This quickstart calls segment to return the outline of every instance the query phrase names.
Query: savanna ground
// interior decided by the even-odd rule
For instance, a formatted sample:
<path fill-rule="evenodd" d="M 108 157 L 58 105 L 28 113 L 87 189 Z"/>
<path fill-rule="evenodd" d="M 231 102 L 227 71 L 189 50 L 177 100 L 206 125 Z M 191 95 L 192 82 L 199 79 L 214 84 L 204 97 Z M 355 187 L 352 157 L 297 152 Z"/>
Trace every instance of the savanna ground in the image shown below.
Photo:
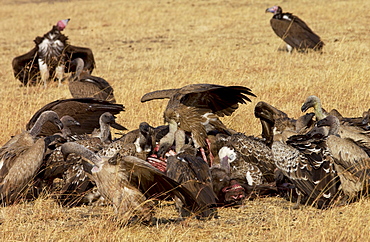
<path fill-rule="evenodd" d="M 46 89 L 39 87 L 20 87 L 20 83 L 14 79 L 11 67 L 11 59 L 32 49 L 34 37 L 45 34 L 59 19 L 72 18 L 64 32 L 73 45 L 90 47 L 94 52 L 97 66 L 93 74 L 104 78 L 110 82 L 114 89 L 117 102 L 125 105 L 127 111 L 118 116 L 118 121 L 130 129 L 136 129 L 141 121 L 146 121 L 155 126 L 163 124 L 162 114 L 167 101 L 160 100 L 141 104 L 140 97 L 147 92 L 159 89 L 180 87 L 192 83 L 210 83 L 226 85 L 243 85 L 251 88 L 257 96 L 252 102 L 241 106 L 232 116 L 222 119 L 229 127 L 249 135 L 260 135 L 260 124 L 253 114 L 254 105 L 261 99 L 277 107 L 292 117 L 300 116 L 300 106 L 308 95 L 318 95 L 326 109 L 336 108 L 345 116 L 359 116 L 369 108 L 370 92 L 369 72 L 370 54 L 369 16 L 365 10 L 369 7 L 365 0 L 341 1 L 302 0 L 294 1 L 220 1 L 150 0 L 128 1 L 52 1 L 2 0 L 0 11 L 1 48 L 0 69 L 1 95 L 0 104 L 1 144 L 5 143 L 10 137 L 22 131 L 33 113 L 46 104 L 57 99 L 70 98 L 67 84 L 60 88 L 54 83 Z M 246 201 L 242 208 L 223 208 L 219 210 L 220 218 L 207 221 L 189 219 L 181 223 L 160 224 L 150 227 L 143 225 L 119 226 L 110 219 L 114 216 L 112 207 L 94 208 L 90 207 L 64 208 L 46 196 L 33 202 L 0 208 L 0 241 L 7 241 L 184 241 L 193 240 L 270 241 L 366 241 L 370 239 L 370 199 L 364 199 L 356 203 L 323 211 L 304 206 L 299 210 L 290 210 L 292 204 L 279 198 L 261 198 L 254 201 Z M 276 4 L 302 18 L 325 42 L 324 53 L 288 54 L 278 50 L 285 45 L 273 32 L 269 24 L 272 14 L 265 14 L 265 9 Z M 172 206 L 163 205 L 157 209 L 156 217 L 175 218 L 176 214 Z"/>

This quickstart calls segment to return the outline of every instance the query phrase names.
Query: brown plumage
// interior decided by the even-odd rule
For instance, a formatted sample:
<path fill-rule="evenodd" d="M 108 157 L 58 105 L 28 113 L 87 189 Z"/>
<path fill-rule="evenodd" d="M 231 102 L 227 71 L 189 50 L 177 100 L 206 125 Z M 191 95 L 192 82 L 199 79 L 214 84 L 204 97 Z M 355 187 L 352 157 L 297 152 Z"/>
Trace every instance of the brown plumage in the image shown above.
<path fill-rule="evenodd" d="M 266 12 L 270 12 L 274 14 L 270 22 L 272 28 L 277 35 L 287 43 L 287 49 L 290 53 L 293 49 L 297 49 L 299 51 L 306 51 L 307 49 L 320 50 L 323 48 L 324 44 L 320 37 L 316 34 L 309 28 L 305 22 L 298 17 L 290 13 L 283 13 L 281 6 L 274 6 L 265 10 Z"/>
<path fill-rule="evenodd" d="M 261 101 L 256 104 L 255 109 L 255 116 L 260 119 L 262 126 L 266 125 L 265 122 L 269 122 L 270 119 L 273 124 L 273 129 L 274 139 L 280 139 L 280 135 L 282 140 L 286 140 L 290 135 L 305 133 L 309 130 L 314 126 L 313 113 L 309 113 L 302 116 L 297 119 L 290 118 L 287 114 L 271 105 L 265 102 Z M 262 129 L 265 133 L 269 129 Z M 269 117 L 264 118 L 265 114 Z M 271 117 L 268 115 L 272 115 Z"/>
<path fill-rule="evenodd" d="M 327 148 L 325 139 L 321 137 L 310 137 L 307 135 L 298 135 L 290 137 L 287 141 L 287 144 L 277 141 L 272 144 L 272 149 L 274 156 L 276 165 L 282 172 L 294 185 L 299 196 L 296 204 L 302 203 L 317 206 L 318 208 L 322 208 L 331 205 L 334 200 L 338 195 L 339 187 L 338 189 L 339 184 L 334 167 L 334 160 Z"/>
<path fill-rule="evenodd" d="M 83 169 L 82 164 L 81 157 L 75 154 L 71 155 L 64 159 L 61 152 L 61 147 L 59 146 L 53 151 L 45 162 L 45 168 L 43 173 L 43 177 L 40 178 L 47 182 L 45 183 L 51 184 L 55 178 L 62 178 L 64 182 L 60 182 L 59 190 L 53 192 L 60 194 L 59 198 L 65 203 L 72 205 L 77 204 L 83 198 L 82 194 L 94 187 L 90 179 L 86 175 Z M 112 142 L 110 129 L 110 125 L 115 124 L 115 118 L 111 113 L 107 112 L 102 114 L 99 120 L 100 126 L 99 131 L 97 131 L 95 136 L 87 135 L 81 135 L 70 137 L 69 140 L 72 140 L 79 144 L 96 153 L 100 151 Z"/>
<path fill-rule="evenodd" d="M 89 134 L 93 132 L 93 130 L 100 127 L 99 120 L 101 115 L 106 112 L 109 112 L 114 115 L 118 114 L 124 110 L 124 106 L 121 104 L 113 104 L 107 101 L 99 100 L 91 98 L 82 98 L 78 99 L 71 99 L 57 100 L 47 104 L 36 112 L 30 120 L 26 126 L 28 130 L 35 122 L 39 116 L 43 111 L 50 110 L 54 111 L 61 117 L 67 115 L 71 116 L 80 123 L 80 126 L 71 127 L 72 134 L 76 134 L 80 135 L 85 134 Z M 40 132 L 40 135 L 51 135 L 59 131 L 55 127 L 49 124 L 45 124 Z M 121 129 L 123 128 L 117 125 L 117 129 Z M 116 127 L 113 124 L 112 127 Z"/>
<path fill-rule="evenodd" d="M 76 71 L 71 77 L 69 81 L 69 89 L 71 94 L 73 98 L 85 98 L 89 97 L 108 101 L 115 103 L 116 101 L 114 97 L 113 89 L 107 81 L 102 78 L 90 75 L 89 71 L 84 68 L 84 62 L 81 58 L 77 58 L 72 61 L 76 66 Z"/>
<path fill-rule="evenodd" d="M 176 131 L 183 132 L 190 132 L 196 148 L 207 146 L 206 140 L 207 136 L 207 132 L 214 129 L 223 132 L 228 132 L 224 124 L 220 121 L 218 117 L 229 116 L 238 108 L 240 102 L 243 104 L 250 100 L 248 96 L 255 96 L 248 87 L 236 86 L 225 86 L 209 84 L 191 84 L 181 88 L 156 91 L 145 94 L 140 101 L 144 102 L 156 99 L 162 99 L 166 98 L 170 99 L 164 114 L 164 120 L 169 123 L 169 132 L 161 141 L 161 146 L 167 146 L 168 147 L 172 145 L 176 135 Z M 184 143 L 184 140 L 176 139 L 176 150 L 179 151 Z M 186 137 L 180 134 L 179 137 Z"/>
<path fill-rule="evenodd" d="M 273 155 L 271 149 L 265 144 L 263 140 L 251 136 L 247 136 L 241 133 L 231 135 L 227 138 L 224 146 L 219 151 L 220 160 L 226 160 L 230 165 L 230 178 L 236 180 L 240 183 L 244 183 L 250 186 L 260 185 L 264 183 L 273 182 L 274 180 L 274 171 L 276 167 L 274 163 Z"/>
<path fill-rule="evenodd" d="M 66 72 L 74 71 L 73 66 L 69 63 L 76 58 L 82 58 L 85 63 L 85 69 L 91 72 L 94 69 L 95 65 L 94 57 L 91 49 L 82 47 L 73 46 L 68 44 L 68 38 L 60 32 L 64 30 L 70 19 L 66 19 L 60 21 L 47 33 L 42 37 L 37 37 L 34 41 L 36 45 L 32 50 L 20 56 L 15 57 L 12 62 L 12 65 L 15 77 L 21 81 L 25 85 L 35 85 L 40 78 L 45 86 L 50 77 L 54 79 L 54 75 L 58 80 L 60 85 L 63 78 L 63 74 Z"/>
<path fill-rule="evenodd" d="M 101 194 L 110 202 L 114 205 L 115 210 L 118 215 L 128 217 L 135 215 L 141 216 L 144 220 L 149 220 L 152 215 L 152 202 L 146 200 L 152 198 L 163 198 L 169 195 L 176 196 L 183 201 L 184 207 L 190 211 L 197 211 L 199 207 L 192 195 L 188 190 L 182 187 L 176 182 L 168 177 L 164 174 L 150 165 L 145 161 L 133 156 L 123 156 L 118 153 L 113 157 L 106 161 L 101 157 L 88 150 L 82 146 L 74 143 L 67 143 L 62 146 L 62 152 L 65 157 L 71 153 L 76 153 L 95 165 L 85 162 L 83 163 L 85 171 L 89 173 L 92 180 L 94 180 Z"/>
<path fill-rule="evenodd" d="M 201 158 L 196 156 L 196 150 L 192 147 L 187 145 L 182 148 L 184 148 L 191 151 L 189 152 L 183 150 L 179 154 L 167 157 L 167 166 L 166 175 L 176 181 L 191 192 L 197 200 L 199 205 L 202 207 L 202 217 L 213 217 L 217 215 L 217 211 L 213 208 L 216 204 L 216 196 L 213 191 L 211 176 L 208 164 Z"/>
<path fill-rule="evenodd" d="M 357 198 L 358 195 L 363 195 L 369 193 L 370 169 L 370 146 L 366 146 L 363 142 L 354 140 L 349 138 L 340 138 L 340 121 L 334 116 L 330 115 L 316 123 L 318 127 L 327 126 L 329 127 L 329 135 L 327 139 L 327 145 L 331 154 L 335 160 L 334 166 L 340 178 L 342 186 L 342 189 L 349 199 Z"/>
<path fill-rule="evenodd" d="M 263 130 L 262 135 L 267 144 L 271 144 L 271 148 L 276 165 L 284 176 L 288 178 L 295 187 L 299 196 L 296 204 L 302 203 L 311 204 L 320 207 L 324 207 L 329 205 L 338 194 L 338 185 L 335 171 L 333 165 L 334 161 L 327 148 L 326 143 L 322 135 L 317 137 L 312 137 L 308 135 L 295 135 L 288 138 L 286 143 L 279 141 L 273 141 L 274 115 L 274 111 L 270 109 L 265 109 L 255 108 L 256 117 L 260 118 Z"/>
<path fill-rule="evenodd" d="M 342 125 L 339 125 L 339 129 L 338 134 L 343 138 L 349 138 L 357 142 L 362 142 L 366 146 L 370 147 L 370 136 L 365 133 L 363 128 L 356 126 L 351 125 L 350 123 L 346 123 L 341 121 Z M 308 110 L 309 108 L 313 108 L 315 113 L 316 118 L 318 121 L 323 119 L 329 115 L 335 116 L 337 119 L 346 120 L 342 116 L 338 117 L 339 112 L 335 111 L 326 112 L 321 103 L 320 99 L 316 96 L 309 96 L 301 107 L 301 111 L 304 112 Z M 319 127 L 315 127 L 310 131 L 311 135 L 316 133 L 320 133 L 325 136 L 328 135 L 328 130 L 329 130 L 328 126 L 321 126 Z M 361 122 L 366 122 L 366 113 L 364 113 L 364 120 Z"/>
<path fill-rule="evenodd" d="M 25 131 L 20 134 L 15 136 L 4 145 L 0 150 L 0 200 L 3 203 L 8 205 L 13 203 L 18 199 L 22 198 L 23 193 L 26 189 L 28 184 L 36 174 L 42 164 L 46 147 L 52 140 L 52 138 L 43 138 L 37 139 L 36 137 L 45 123 L 49 121 L 61 129 L 63 126 L 57 114 L 52 111 L 47 111 L 42 113 L 33 126 L 29 131 Z"/>

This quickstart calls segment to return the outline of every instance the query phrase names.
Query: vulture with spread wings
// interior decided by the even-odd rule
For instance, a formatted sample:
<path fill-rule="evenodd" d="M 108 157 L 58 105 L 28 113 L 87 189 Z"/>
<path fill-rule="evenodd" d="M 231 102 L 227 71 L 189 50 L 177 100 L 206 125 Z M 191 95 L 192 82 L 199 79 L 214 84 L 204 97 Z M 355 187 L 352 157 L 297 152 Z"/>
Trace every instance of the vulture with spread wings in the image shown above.
<path fill-rule="evenodd" d="M 69 22 L 69 19 L 57 21 L 57 24 L 52 27 L 52 29 L 41 37 L 39 36 L 34 39 L 35 47 L 28 52 L 13 59 L 12 64 L 14 75 L 17 79 L 25 85 L 35 85 L 40 78 L 45 87 L 48 80 L 55 77 L 58 79 L 60 85 L 63 79 L 64 72 L 70 72 L 75 71 L 75 66 L 71 62 L 74 58 L 79 58 L 83 59 L 85 64 L 84 68 L 91 73 L 95 66 L 95 62 L 92 50 L 88 48 L 70 45 L 68 42 L 68 37 L 61 33 Z"/>
<path fill-rule="evenodd" d="M 196 148 L 202 148 L 207 147 L 207 132 L 214 130 L 229 133 L 225 125 L 220 121 L 218 117 L 229 116 L 238 108 L 239 103 L 244 104 L 251 99 L 247 96 L 255 96 L 249 88 L 241 86 L 226 86 L 210 84 L 192 84 L 176 89 L 170 89 L 151 92 L 146 94 L 141 99 L 141 103 L 155 99 L 170 99 L 164 114 L 164 120 L 169 123 L 169 133 L 160 140 L 160 150 L 165 146 L 164 151 L 173 144 L 173 141 L 176 140 L 176 151 L 179 151 L 184 144 L 184 132 L 190 132 Z"/>

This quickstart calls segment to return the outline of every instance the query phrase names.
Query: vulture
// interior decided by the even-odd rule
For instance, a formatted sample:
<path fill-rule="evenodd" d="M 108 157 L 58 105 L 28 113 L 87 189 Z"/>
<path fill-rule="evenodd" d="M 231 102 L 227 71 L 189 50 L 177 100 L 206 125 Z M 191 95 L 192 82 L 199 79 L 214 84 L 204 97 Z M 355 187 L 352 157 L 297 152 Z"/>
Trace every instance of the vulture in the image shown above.
<path fill-rule="evenodd" d="M 71 127 L 78 126 L 80 126 L 80 123 L 78 122 L 72 117 L 68 115 L 66 115 L 61 118 L 60 119 L 63 125 L 63 129 L 61 131 L 61 136 L 65 139 L 67 139 L 72 136 L 72 134 Z"/>
<path fill-rule="evenodd" d="M 78 135 L 89 134 L 93 132 L 93 130 L 100 127 L 99 120 L 102 114 L 106 112 L 110 112 L 113 115 L 119 114 L 120 112 L 124 111 L 124 106 L 121 104 L 113 104 L 107 101 L 99 100 L 92 98 L 74 98 L 68 99 L 57 100 L 47 104 L 36 112 L 25 127 L 28 129 L 33 126 L 33 125 L 42 112 L 49 110 L 55 111 L 60 117 L 67 115 L 71 116 L 73 118 L 80 123 L 80 126 L 75 126 L 71 127 L 71 131 L 73 135 L 77 134 Z M 40 135 L 51 135 L 59 131 L 55 127 L 49 124 L 45 124 L 39 134 Z M 126 129 L 120 125 L 114 123 L 110 125 L 113 127 L 120 130 Z"/>
<path fill-rule="evenodd" d="M 181 149 L 185 142 L 184 137 L 186 132 L 190 133 L 196 148 L 201 148 L 201 151 L 208 147 L 207 140 L 207 132 L 214 130 L 224 133 L 231 133 L 221 121 L 217 117 L 230 116 L 238 107 L 239 103 L 243 104 L 247 101 L 251 101 L 248 96 L 255 96 L 249 88 L 241 86 L 226 86 L 210 84 L 192 84 L 176 89 L 170 89 L 151 92 L 146 94 L 141 99 L 141 103 L 155 99 L 169 99 L 164 115 L 164 121 L 169 124 L 169 133 L 161 139 L 159 154 L 164 154 L 176 139 L 176 149 L 177 153 Z M 203 156 L 205 160 L 204 151 Z"/>
<path fill-rule="evenodd" d="M 213 217 L 217 216 L 217 211 L 213 208 L 216 206 L 216 202 L 217 198 L 213 190 L 211 175 L 210 170 L 208 165 L 201 157 L 197 157 L 195 148 L 189 145 L 185 145 L 180 153 L 175 155 L 169 156 L 167 159 L 166 175 L 176 181 L 184 187 L 190 191 L 197 200 L 199 204 L 202 208 L 202 217 Z"/>
<path fill-rule="evenodd" d="M 63 126 L 56 112 L 50 111 L 46 111 L 41 113 L 37 120 L 32 127 L 32 128 L 13 137 L 4 145 L 0 149 L 0 199 L 1 203 L 8 205 L 12 204 L 22 197 L 22 194 L 26 191 L 29 184 L 40 168 L 44 158 L 44 154 L 47 146 L 52 142 L 54 137 L 38 138 L 36 137 L 44 124 L 49 120 L 61 130 Z"/>
<path fill-rule="evenodd" d="M 281 6 L 272 6 L 274 7 L 267 8 L 265 12 L 270 12 L 274 14 L 270 22 L 272 28 L 277 36 L 279 36 L 287 45 L 287 50 L 291 53 L 295 49 L 299 51 L 307 51 L 307 49 L 311 49 L 320 51 L 323 48 L 324 44 L 320 37 L 316 34 L 309 28 L 305 22 L 298 17 L 290 13 L 283 13 Z"/>
<path fill-rule="evenodd" d="M 71 77 L 69 81 L 69 89 L 71 94 L 73 98 L 88 98 L 86 97 L 94 98 L 102 100 L 111 101 L 109 102 L 115 103 L 116 101 L 113 94 L 113 89 L 107 81 L 102 78 L 90 75 L 89 71 L 84 68 L 84 61 L 80 58 L 75 58 L 72 62 L 76 64 L 76 71 Z"/>
<path fill-rule="evenodd" d="M 270 148 L 262 140 L 252 136 L 247 136 L 241 133 L 237 133 L 230 136 L 226 139 L 226 143 L 224 145 L 219 151 L 220 160 L 226 160 L 230 166 L 231 179 L 235 179 L 240 183 L 248 184 L 250 186 L 260 185 L 265 183 L 274 182 L 274 170 L 276 169 L 272 152 Z"/>
<path fill-rule="evenodd" d="M 152 198 L 159 199 L 163 199 L 169 196 L 175 196 L 183 202 L 183 208 L 191 212 L 199 212 L 200 208 L 193 194 L 181 185 L 158 170 L 145 161 L 133 156 L 124 156 L 119 153 L 107 160 L 82 146 L 72 142 L 63 144 L 61 150 L 64 157 L 69 154 L 74 153 L 83 157 L 83 166 L 85 170 L 96 184 L 99 191 L 106 200 L 113 204 L 116 214 L 121 218 L 129 218 L 135 216 L 139 217 L 143 221 L 150 221 L 152 217 Z"/>
<path fill-rule="evenodd" d="M 296 135 L 288 138 L 286 144 L 276 140 L 272 145 L 272 150 L 275 160 L 275 164 L 280 170 L 295 186 L 298 197 L 296 207 L 301 203 L 315 206 L 319 208 L 324 208 L 331 205 L 335 199 L 339 194 L 339 186 L 338 177 L 334 167 L 334 160 L 329 151 L 326 142 L 323 136 L 311 137 L 308 135 Z"/>
<path fill-rule="evenodd" d="M 368 194 L 370 186 L 369 187 L 370 177 L 370 146 L 364 145 L 361 141 L 357 142 L 349 138 L 341 138 L 339 133 L 340 121 L 334 116 L 330 115 L 316 123 L 318 127 L 327 126 L 329 127 L 329 134 L 327 138 L 327 145 L 329 150 L 335 161 L 334 166 L 340 178 L 342 189 L 349 201 L 355 199 L 360 195 Z"/>
<path fill-rule="evenodd" d="M 334 116 L 342 120 L 342 125 L 339 126 L 338 134 L 343 138 L 349 138 L 357 142 L 361 141 L 365 146 L 370 147 L 370 138 L 364 129 L 356 125 L 354 126 L 345 121 L 350 118 L 343 118 L 342 115 L 338 115 L 338 111 L 332 109 L 328 114 L 322 107 L 320 99 L 316 96 L 309 96 L 301 107 L 301 111 L 304 112 L 308 110 L 311 106 L 314 110 L 315 115 L 317 120 L 321 120 L 330 115 Z M 310 132 L 312 136 L 315 133 L 319 133 L 326 136 L 328 135 L 328 130 L 329 130 L 328 126 L 321 126 L 319 127 L 314 127 Z M 366 111 L 364 114 L 364 118 L 362 122 L 366 122 Z"/>
<path fill-rule="evenodd" d="M 94 69 L 95 65 L 94 57 L 91 49 L 82 47 L 75 46 L 68 44 L 68 37 L 61 33 L 69 22 L 69 19 L 57 21 L 57 24 L 52 27 L 52 29 L 41 37 L 36 37 L 35 41 L 35 47 L 25 54 L 15 57 L 12 62 L 13 71 L 16 78 L 25 85 L 35 85 L 40 78 L 45 88 L 50 78 L 57 78 L 60 86 L 62 81 L 64 73 L 67 72 L 73 71 L 73 67 L 70 62 L 76 58 L 80 58 L 84 60 L 84 68 L 90 72 Z"/>
<path fill-rule="evenodd" d="M 287 114 L 267 103 L 262 101 L 261 101 L 256 104 L 255 109 L 255 116 L 260 119 L 262 126 L 267 124 L 264 122 L 269 122 L 270 119 L 273 120 L 273 132 L 275 140 L 285 140 L 292 135 L 304 133 L 311 129 L 314 126 L 313 113 L 309 113 L 302 116 L 297 119 L 290 118 Z M 268 132 L 268 129 L 262 128 L 263 132 Z M 273 115 L 270 117 L 264 118 L 264 115 Z"/>
<path fill-rule="evenodd" d="M 260 105 L 255 110 L 255 116 L 261 120 L 263 130 L 262 135 L 266 143 L 270 146 L 276 166 L 284 178 L 285 176 L 295 189 L 298 195 L 296 207 L 301 203 L 314 205 L 320 208 L 328 207 L 338 195 L 338 178 L 333 165 L 334 161 L 328 149 L 324 136 L 318 134 L 312 138 L 309 134 L 301 135 L 294 135 L 289 137 L 286 142 L 278 141 L 273 141 L 274 113 L 272 109 L 263 109 Z M 280 183 L 280 179 L 276 181 L 277 185 Z"/>
<path fill-rule="evenodd" d="M 90 179 L 87 178 L 85 173 L 83 170 L 81 162 L 81 157 L 74 155 L 69 156 L 65 161 L 61 153 L 61 147 L 59 146 L 52 152 L 45 162 L 45 168 L 42 176 L 40 179 L 44 180 L 48 185 L 52 184 L 55 178 L 63 178 L 62 186 L 58 192 L 63 199 L 63 203 L 70 202 L 70 204 L 74 204 L 82 198 L 81 194 L 94 187 Z M 111 138 L 110 126 L 113 124 L 118 125 L 120 124 L 115 123 L 115 118 L 111 113 L 107 112 L 102 114 L 99 120 L 100 126 L 99 133 L 97 130 L 95 136 L 81 135 L 69 137 L 68 140 L 73 141 L 83 146 L 96 153 L 100 151 L 108 145 L 112 141 Z M 77 195 L 77 198 L 71 200 L 71 195 Z"/>

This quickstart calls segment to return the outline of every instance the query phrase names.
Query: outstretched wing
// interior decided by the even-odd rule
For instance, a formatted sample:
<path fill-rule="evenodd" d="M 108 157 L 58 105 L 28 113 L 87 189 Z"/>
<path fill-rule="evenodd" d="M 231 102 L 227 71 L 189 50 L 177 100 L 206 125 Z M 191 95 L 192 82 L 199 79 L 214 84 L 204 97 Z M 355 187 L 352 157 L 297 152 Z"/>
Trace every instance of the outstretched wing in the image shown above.
<path fill-rule="evenodd" d="M 167 89 L 165 90 L 160 90 L 147 93 L 141 98 L 141 102 L 144 102 L 149 101 L 155 99 L 163 99 L 167 98 L 168 99 L 172 97 L 174 95 L 180 90 L 178 89 Z"/>
<path fill-rule="evenodd" d="M 255 96 L 249 88 L 241 86 L 225 86 L 210 84 L 194 84 L 183 87 L 180 91 L 182 95 L 180 102 L 187 106 L 193 106 L 193 107 L 210 109 L 217 115 L 221 117 L 225 115 L 230 116 L 238 107 L 238 103 L 245 104 L 248 100 L 248 102 L 252 102 L 248 96 Z"/>
<path fill-rule="evenodd" d="M 15 57 L 12 61 L 12 66 L 14 74 L 15 77 L 19 80 L 25 85 L 29 84 L 27 83 L 33 84 L 36 82 L 39 75 L 38 58 L 37 51 L 38 53 L 38 48 L 37 46 L 25 54 Z"/>

